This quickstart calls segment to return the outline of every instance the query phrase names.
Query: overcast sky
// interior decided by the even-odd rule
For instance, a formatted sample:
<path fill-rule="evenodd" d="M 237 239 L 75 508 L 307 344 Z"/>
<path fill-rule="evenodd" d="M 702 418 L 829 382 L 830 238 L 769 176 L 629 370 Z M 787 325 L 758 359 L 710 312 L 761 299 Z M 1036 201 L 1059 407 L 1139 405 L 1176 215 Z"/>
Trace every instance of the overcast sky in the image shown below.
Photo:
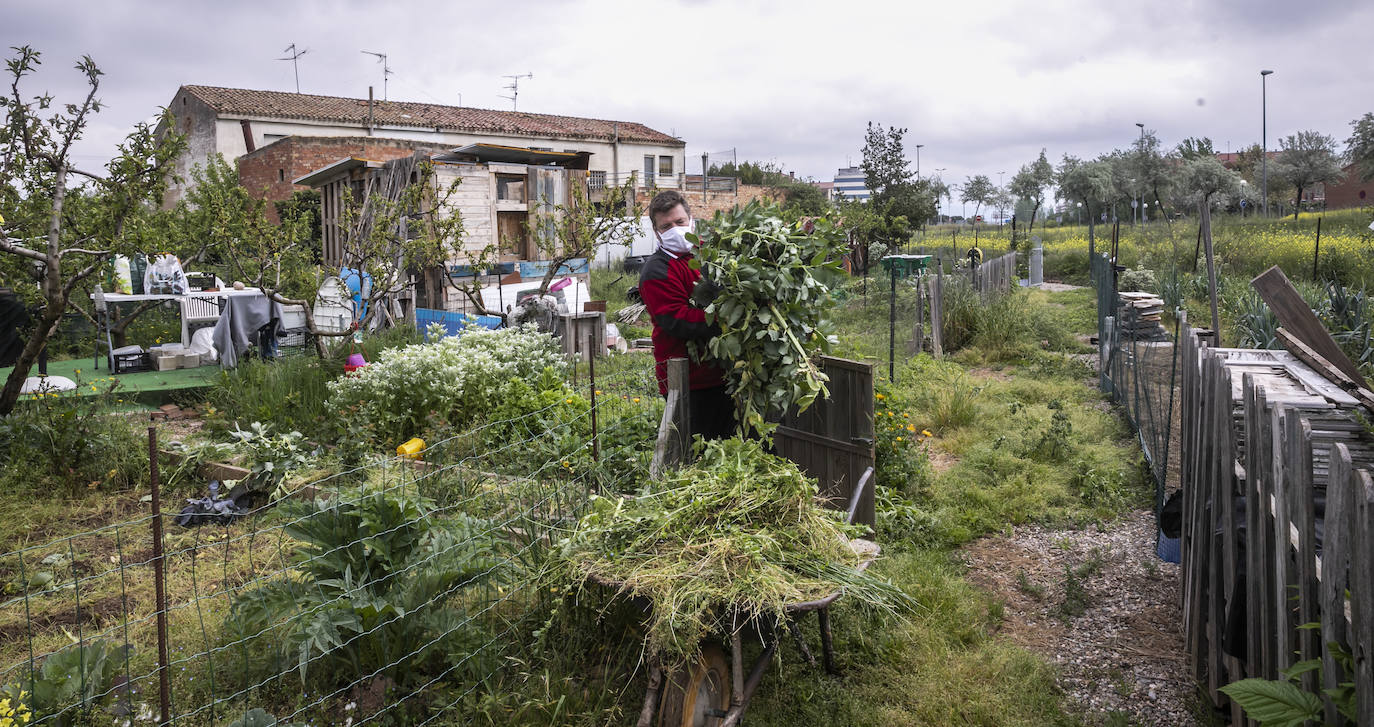
<path fill-rule="evenodd" d="M 81 164 L 102 163 L 133 124 L 155 114 L 183 83 L 294 91 L 292 63 L 275 60 L 290 43 L 309 51 L 298 61 L 302 92 L 365 98 L 370 83 L 381 95 L 381 65 L 361 50 L 388 54 L 390 99 L 511 109 L 503 75 L 533 73 L 519 84 L 520 110 L 637 121 L 686 139 L 689 171 L 700 167 L 700 153 L 735 149 L 740 159 L 772 161 L 803 175 L 826 180 L 848 162 L 858 163 L 867 121 L 908 127 L 907 150 L 914 163 L 919 143 L 921 172 L 956 184 L 975 173 L 1011 175 L 1045 147 L 1054 163 L 1066 152 L 1087 157 L 1130 144 L 1141 121 L 1171 147 L 1185 136 L 1210 136 L 1220 152 L 1261 140 L 1261 68 L 1274 69 L 1268 83 L 1268 138 L 1271 149 L 1283 135 L 1310 128 L 1336 137 L 1343 150 L 1351 120 L 1374 109 L 1374 1 L 1223 0 L 1108 2 L 1096 0 L 917 2 L 663 2 L 592 0 L 584 2 L 334 1 L 0 2 L 0 37 L 5 47 L 28 44 L 43 52 L 44 66 L 24 88 L 30 95 L 46 90 L 73 102 L 84 89 L 71 64 L 82 54 L 91 54 L 105 73 L 100 94 L 107 107 L 94 120 L 78 152 Z"/>

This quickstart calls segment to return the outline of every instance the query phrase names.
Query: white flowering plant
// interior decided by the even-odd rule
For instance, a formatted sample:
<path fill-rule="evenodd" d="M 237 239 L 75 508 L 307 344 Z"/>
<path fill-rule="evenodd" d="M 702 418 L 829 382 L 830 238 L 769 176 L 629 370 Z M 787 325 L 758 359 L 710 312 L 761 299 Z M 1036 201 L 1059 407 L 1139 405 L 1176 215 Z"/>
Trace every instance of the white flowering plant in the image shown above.
<path fill-rule="evenodd" d="M 339 413 L 349 431 L 370 433 L 370 440 L 393 446 L 409 438 L 442 428 L 461 428 L 486 420 L 502 401 L 502 390 L 513 380 L 537 386 L 548 369 L 560 377 L 568 367 L 553 338 L 531 326 L 491 330 L 474 326 L 464 330 L 460 336 L 443 336 L 441 331 L 430 331 L 430 342 L 382 351 L 376 362 L 329 383 L 331 409 Z"/>

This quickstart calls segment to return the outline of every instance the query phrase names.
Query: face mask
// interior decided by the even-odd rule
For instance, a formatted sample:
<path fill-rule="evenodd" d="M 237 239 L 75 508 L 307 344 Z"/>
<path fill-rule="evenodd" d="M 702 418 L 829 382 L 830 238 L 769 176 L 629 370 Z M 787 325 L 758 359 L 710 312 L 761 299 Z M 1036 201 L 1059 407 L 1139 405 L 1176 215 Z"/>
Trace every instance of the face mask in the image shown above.
<path fill-rule="evenodd" d="M 660 243 L 665 250 L 675 255 L 683 255 L 691 252 L 692 244 L 686 239 L 686 235 L 695 232 L 690 222 L 685 226 L 673 227 L 665 231 L 657 233 Z"/>

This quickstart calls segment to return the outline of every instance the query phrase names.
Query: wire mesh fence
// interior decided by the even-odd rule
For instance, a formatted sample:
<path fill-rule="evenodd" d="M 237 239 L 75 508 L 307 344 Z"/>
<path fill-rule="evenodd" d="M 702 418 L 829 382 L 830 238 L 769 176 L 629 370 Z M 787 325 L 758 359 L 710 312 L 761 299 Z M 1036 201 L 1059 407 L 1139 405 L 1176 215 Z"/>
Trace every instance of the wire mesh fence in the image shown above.
<path fill-rule="evenodd" d="M 635 357 L 618 365 L 570 367 L 565 384 L 581 393 L 569 416 L 570 397 L 506 418 L 496 417 L 428 444 L 420 458 L 378 456 L 293 483 L 290 492 L 245 513 L 178 522 L 158 479 L 159 447 L 151 426 L 149 448 L 153 474 L 149 492 L 121 497 L 80 532 L 31 531 L 28 545 L 0 554 L 5 593 L 0 605 L 0 687 L 36 724 L 71 724 L 90 712 L 133 721 L 211 725 L 244 722 L 254 708 L 264 707 L 285 724 L 329 713 L 354 725 L 376 722 L 424 724 L 450 714 L 460 718 L 508 668 L 512 654 L 526 647 L 555 598 L 541 578 L 550 550 L 574 526 L 594 492 L 635 490 L 644 480 L 662 407 L 652 367 Z"/>
<path fill-rule="evenodd" d="M 1168 491 L 1178 486 L 1178 464 L 1170 454 L 1178 451 L 1178 374 L 1177 323 L 1172 331 L 1166 329 L 1162 299 L 1152 294 L 1117 290 L 1118 269 L 1106 254 L 1092 257 L 1092 276 L 1097 296 L 1098 334 L 1100 361 L 1099 382 L 1101 390 L 1121 405 L 1128 420 L 1136 431 L 1144 456 L 1156 486 L 1156 511 L 1162 506 Z"/>

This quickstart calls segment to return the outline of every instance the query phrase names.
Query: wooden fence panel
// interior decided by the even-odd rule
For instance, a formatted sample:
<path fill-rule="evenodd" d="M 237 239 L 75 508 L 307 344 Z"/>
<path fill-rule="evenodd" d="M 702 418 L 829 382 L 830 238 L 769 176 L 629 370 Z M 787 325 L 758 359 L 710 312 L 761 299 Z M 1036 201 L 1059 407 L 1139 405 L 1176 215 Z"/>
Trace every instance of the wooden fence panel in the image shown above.
<path fill-rule="evenodd" d="M 1320 659 L 1324 669 L 1301 676 L 1300 687 L 1313 694 L 1347 680 L 1356 683 L 1358 723 L 1374 725 L 1374 495 L 1374 442 L 1357 420 L 1354 398 L 1334 389 L 1294 357 L 1278 352 L 1215 348 L 1184 322 L 1179 340 L 1182 451 L 1178 460 L 1183 498 L 1180 571 L 1183 625 L 1192 673 L 1218 707 L 1229 709 L 1233 723 L 1251 723 L 1217 689 L 1246 677 L 1281 679 L 1283 670 L 1300 660 Z M 1354 654 L 1354 674 L 1344 674 L 1327 644 L 1334 642 Z M 1338 721 L 1334 705 L 1325 699 L 1326 721 Z M 1327 499 L 1324 511 L 1317 500 L 1325 489 Z"/>
<path fill-rule="evenodd" d="M 1353 637 L 1350 646 L 1355 668 L 1354 682 L 1357 686 L 1357 724 L 1374 726 L 1374 480 L 1368 471 L 1361 470 L 1353 474 L 1349 482 L 1354 501 L 1353 548 L 1350 558 L 1350 593 Z"/>
<path fill-rule="evenodd" d="M 1346 615 L 1346 592 L 1349 587 L 1349 554 L 1354 537 L 1354 495 L 1352 463 L 1350 453 L 1344 444 L 1337 444 L 1332 453 L 1324 530 L 1324 546 L 1320 561 L 1321 593 L 1320 609 L 1321 633 L 1323 643 L 1350 644 L 1350 630 Z M 1346 673 L 1328 649 L 1322 653 L 1323 688 L 1334 689 L 1352 676 Z M 1338 724 L 1338 713 L 1330 696 L 1324 696 L 1325 723 Z"/>

